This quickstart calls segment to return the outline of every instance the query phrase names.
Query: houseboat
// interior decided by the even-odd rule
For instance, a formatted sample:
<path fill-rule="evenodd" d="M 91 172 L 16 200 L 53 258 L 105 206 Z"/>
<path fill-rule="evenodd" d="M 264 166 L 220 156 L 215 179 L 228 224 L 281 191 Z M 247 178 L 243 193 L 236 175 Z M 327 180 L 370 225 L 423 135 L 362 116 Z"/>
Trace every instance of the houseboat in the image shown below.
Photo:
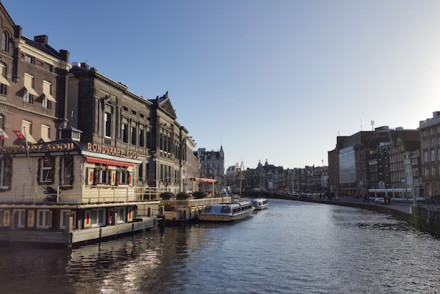
<path fill-rule="evenodd" d="M 251 200 L 251 202 L 255 210 L 263 210 L 268 208 L 268 203 L 267 199 L 263 198 L 257 198 L 259 199 L 255 199 Z"/>
<path fill-rule="evenodd" d="M 207 205 L 202 212 L 198 216 L 199 220 L 206 221 L 212 221 L 225 222 L 239 220 L 249 217 L 254 209 L 250 201 L 243 201 L 235 203 L 224 203 L 212 205 Z"/>
<path fill-rule="evenodd" d="M 147 189 L 136 185 L 136 173 L 139 161 L 135 152 L 125 150 L 108 146 L 89 143 L 85 144 L 67 140 L 61 140 L 41 144 L 0 147 L 0 241 L 16 241 L 70 244 L 103 238 L 150 228 L 157 226 L 159 211 L 159 198 Z"/>

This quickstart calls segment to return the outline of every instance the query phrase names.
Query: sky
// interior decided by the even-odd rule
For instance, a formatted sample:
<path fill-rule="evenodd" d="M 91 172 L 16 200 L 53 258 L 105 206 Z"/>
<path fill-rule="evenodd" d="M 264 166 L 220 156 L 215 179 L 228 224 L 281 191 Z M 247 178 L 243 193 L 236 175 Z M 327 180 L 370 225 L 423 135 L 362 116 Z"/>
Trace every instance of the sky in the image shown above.
<path fill-rule="evenodd" d="M 327 152 L 335 148 L 337 135 L 348 136 L 373 127 L 387 126 L 414 129 L 419 128 L 419 121 L 432 117 L 432 112 L 440 109 L 440 1 L 374 0 L 367 1 L 224 0 L 174 0 L 148 1 L 82 0 L 70 1 L 48 0 L 1 0 L 16 25 L 21 25 L 23 35 L 31 39 L 36 35 L 48 35 L 50 45 L 56 49 L 67 49 L 70 53 L 70 62 L 86 62 L 107 77 L 127 85 L 130 91 L 149 99 L 161 96 L 167 91 L 178 116 L 177 121 L 188 129 L 200 149 L 219 150 L 222 145 L 225 153 L 225 167 L 243 162 L 244 168 L 255 168 L 259 161 L 289 168 L 328 165 Z"/>

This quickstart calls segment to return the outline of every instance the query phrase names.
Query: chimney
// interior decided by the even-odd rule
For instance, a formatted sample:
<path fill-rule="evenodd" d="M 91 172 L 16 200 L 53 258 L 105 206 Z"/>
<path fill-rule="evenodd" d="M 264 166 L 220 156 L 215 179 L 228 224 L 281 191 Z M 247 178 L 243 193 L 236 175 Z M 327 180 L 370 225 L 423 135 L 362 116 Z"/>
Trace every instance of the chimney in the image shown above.
<path fill-rule="evenodd" d="M 61 48 L 60 53 L 61 60 L 68 62 L 69 62 L 69 56 L 70 54 L 68 50 L 64 50 L 62 49 Z"/>
<path fill-rule="evenodd" d="M 46 35 L 37 35 L 39 36 L 34 36 L 34 41 L 38 43 L 47 45 L 48 43 L 48 36 Z"/>
<path fill-rule="evenodd" d="M 89 69 L 89 66 L 87 62 L 81 62 L 80 65 L 81 68 Z"/>

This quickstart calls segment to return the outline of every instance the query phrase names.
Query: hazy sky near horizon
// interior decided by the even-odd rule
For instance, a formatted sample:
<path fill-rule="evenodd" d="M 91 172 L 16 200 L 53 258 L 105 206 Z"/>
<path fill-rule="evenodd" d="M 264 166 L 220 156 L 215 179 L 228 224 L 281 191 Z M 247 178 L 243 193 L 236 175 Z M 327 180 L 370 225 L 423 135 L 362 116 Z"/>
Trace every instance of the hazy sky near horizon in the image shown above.
<path fill-rule="evenodd" d="M 142 0 L 116 1 L 2 0 L 3 4 L 16 24 L 22 26 L 24 36 L 31 38 L 35 35 L 48 34 L 50 45 L 56 49 L 70 50 L 70 62 L 87 62 L 105 76 L 128 85 L 130 91 L 150 99 L 168 92 L 178 117 L 178 122 L 186 127 L 197 143 L 197 147 L 218 150 L 222 143 L 225 153 L 225 167 L 243 161 L 245 167 L 256 167 L 259 160 L 288 168 L 327 164 L 327 152 L 335 147 L 337 135 L 351 135 L 361 130 L 371 130 L 371 120 L 375 127 L 384 126 L 416 129 L 420 121 L 432 117 L 432 112 L 440 109 L 440 1 L 377 0 L 367 1 L 224 0 L 146 1 Z"/>

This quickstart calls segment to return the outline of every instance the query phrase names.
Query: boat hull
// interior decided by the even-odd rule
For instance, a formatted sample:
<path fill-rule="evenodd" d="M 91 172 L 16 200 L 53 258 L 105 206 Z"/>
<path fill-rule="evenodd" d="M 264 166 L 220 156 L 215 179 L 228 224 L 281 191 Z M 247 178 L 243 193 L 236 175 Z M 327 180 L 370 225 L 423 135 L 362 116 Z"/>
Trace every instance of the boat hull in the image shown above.
<path fill-rule="evenodd" d="M 248 217 L 252 214 L 252 209 L 251 211 L 247 211 L 244 213 L 232 215 L 228 215 L 210 214 L 201 214 L 198 216 L 199 220 L 203 221 L 220 222 L 228 222 L 240 220 L 244 219 Z"/>

